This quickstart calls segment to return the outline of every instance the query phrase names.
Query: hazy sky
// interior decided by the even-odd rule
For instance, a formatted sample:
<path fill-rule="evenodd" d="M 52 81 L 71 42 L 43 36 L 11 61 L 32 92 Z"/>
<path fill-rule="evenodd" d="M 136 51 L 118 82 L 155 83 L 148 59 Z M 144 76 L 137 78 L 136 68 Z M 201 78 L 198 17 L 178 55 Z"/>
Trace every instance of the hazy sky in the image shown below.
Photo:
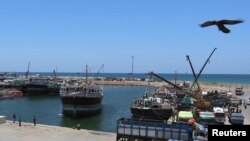
<path fill-rule="evenodd" d="M 34 72 L 51 71 L 57 67 L 59 72 L 79 72 L 83 71 L 85 64 L 89 64 L 92 72 L 96 72 L 105 63 L 105 72 L 131 72 L 131 56 L 135 56 L 134 63 L 135 63 L 134 72 L 139 73 L 144 73 L 150 70 L 160 73 L 172 73 L 176 70 L 179 73 L 192 73 L 185 56 L 189 54 L 197 73 L 209 55 L 215 47 L 218 48 L 212 57 L 210 62 L 205 69 L 203 73 L 225 73 L 250 74 L 250 1 L 244 0 L 211 0 L 207 1 L 195 0 L 84 0 L 0 0 L 0 72 L 9 71 L 26 71 L 29 60 L 31 62 L 30 71 Z M 209 20 L 218 20 L 221 19 L 244 19 L 245 23 L 241 24 L 226 26 L 231 30 L 231 34 L 225 34 L 219 31 L 215 26 L 204 28 L 198 26 L 203 22 Z"/>

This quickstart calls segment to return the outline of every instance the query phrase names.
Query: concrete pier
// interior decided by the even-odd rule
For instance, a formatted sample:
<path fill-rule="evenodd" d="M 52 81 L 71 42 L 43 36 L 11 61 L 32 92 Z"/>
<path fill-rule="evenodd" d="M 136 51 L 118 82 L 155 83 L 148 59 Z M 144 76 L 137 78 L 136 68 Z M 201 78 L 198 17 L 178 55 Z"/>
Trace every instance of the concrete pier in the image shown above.
<path fill-rule="evenodd" d="M 82 130 L 84 129 L 79 130 L 71 128 L 59 127 L 55 126 L 51 126 L 38 124 L 35 127 L 34 125 L 30 123 L 24 123 L 23 121 L 21 127 L 19 127 L 18 122 L 14 123 L 11 121 L 6 121 L 6 123 L 4 123 L 0 124 L 0 141 L 115 141 L 116 139 L 116 134 L 112 133 L 103 132 L 88 130 Z"/>
<path fill-rule="evenodd" d="M 169 85 L 165 82 L 159 81 L 150 82 L 146 81 L 129 80 L 104 80 L 100 79 L 102 80 L 94 80 L 94 83 L 98 85 L 107 85 L 130 86 L 148 86 L 159 87 Z M 246 84 L 228 83 L 219 83 L 203 82 L 199 82 L 200 85 L 202 90 L 204 91 L 219 90 L 230 90 L 234 91 L 237 87 L 242 87 L 244 90 L 249 89 L 250 91 L 250 84 Z M 183 81 L 177 81 L 177 83 L 183 83 Z M 174 81 L 171 82 L 174 83 Z"/>

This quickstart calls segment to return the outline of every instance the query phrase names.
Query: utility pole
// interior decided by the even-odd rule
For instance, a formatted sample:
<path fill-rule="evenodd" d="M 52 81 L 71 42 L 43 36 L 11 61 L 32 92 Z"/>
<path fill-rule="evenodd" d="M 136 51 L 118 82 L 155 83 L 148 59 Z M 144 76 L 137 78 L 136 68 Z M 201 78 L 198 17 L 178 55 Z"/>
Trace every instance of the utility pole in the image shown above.
<path fill-rule="evenodd" d="M 29 74 L 30 62 L 29 60 L 28 66 L 27 73 L 26 71 L 25 78 L 28 79 Z"/>
<path fill-rule="evenodd" d="M 131 76 L 133 79 L 134 66 L 134 56 L 131 57 L 132 61 L 132 69 Z"/>
<path fill-rule="evenodd" d="M 177 71 L 175 71 L 175 86 L 177 83 Z"/>
<path fill-rule="evenodd" d="M 88 84 L 88 64 L 86 64 L 86 75 L 85 73 L 86 77 L 86 84 Z"/>

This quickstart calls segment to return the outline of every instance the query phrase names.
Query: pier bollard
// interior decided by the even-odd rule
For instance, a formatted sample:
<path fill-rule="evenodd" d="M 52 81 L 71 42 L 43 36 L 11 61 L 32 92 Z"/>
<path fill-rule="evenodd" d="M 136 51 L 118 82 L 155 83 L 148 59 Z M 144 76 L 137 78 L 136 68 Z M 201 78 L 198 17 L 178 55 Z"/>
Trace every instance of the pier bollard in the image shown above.
<path fill-rule="evenodd" d="M 80 130 L 80 124 L 77 124 L 76 127 L 76 129 Z"/>
<path fill-rule="evenodd" d="M 21 127 L 21 117 L 19 117 L 19 127 Z"/>

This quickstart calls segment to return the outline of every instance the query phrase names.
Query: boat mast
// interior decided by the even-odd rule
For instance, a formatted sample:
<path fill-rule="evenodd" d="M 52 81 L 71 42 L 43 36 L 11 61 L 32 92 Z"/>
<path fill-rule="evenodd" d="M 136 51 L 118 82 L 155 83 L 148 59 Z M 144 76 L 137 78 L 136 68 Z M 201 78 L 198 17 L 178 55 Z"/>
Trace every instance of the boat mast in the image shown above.
<path fill-rule="evenodd" d="M 53 70 L 54 78 L 56 81 L 57 77 L 57 73 L 56 75 L 57 71 L 57 68 Z"/>

